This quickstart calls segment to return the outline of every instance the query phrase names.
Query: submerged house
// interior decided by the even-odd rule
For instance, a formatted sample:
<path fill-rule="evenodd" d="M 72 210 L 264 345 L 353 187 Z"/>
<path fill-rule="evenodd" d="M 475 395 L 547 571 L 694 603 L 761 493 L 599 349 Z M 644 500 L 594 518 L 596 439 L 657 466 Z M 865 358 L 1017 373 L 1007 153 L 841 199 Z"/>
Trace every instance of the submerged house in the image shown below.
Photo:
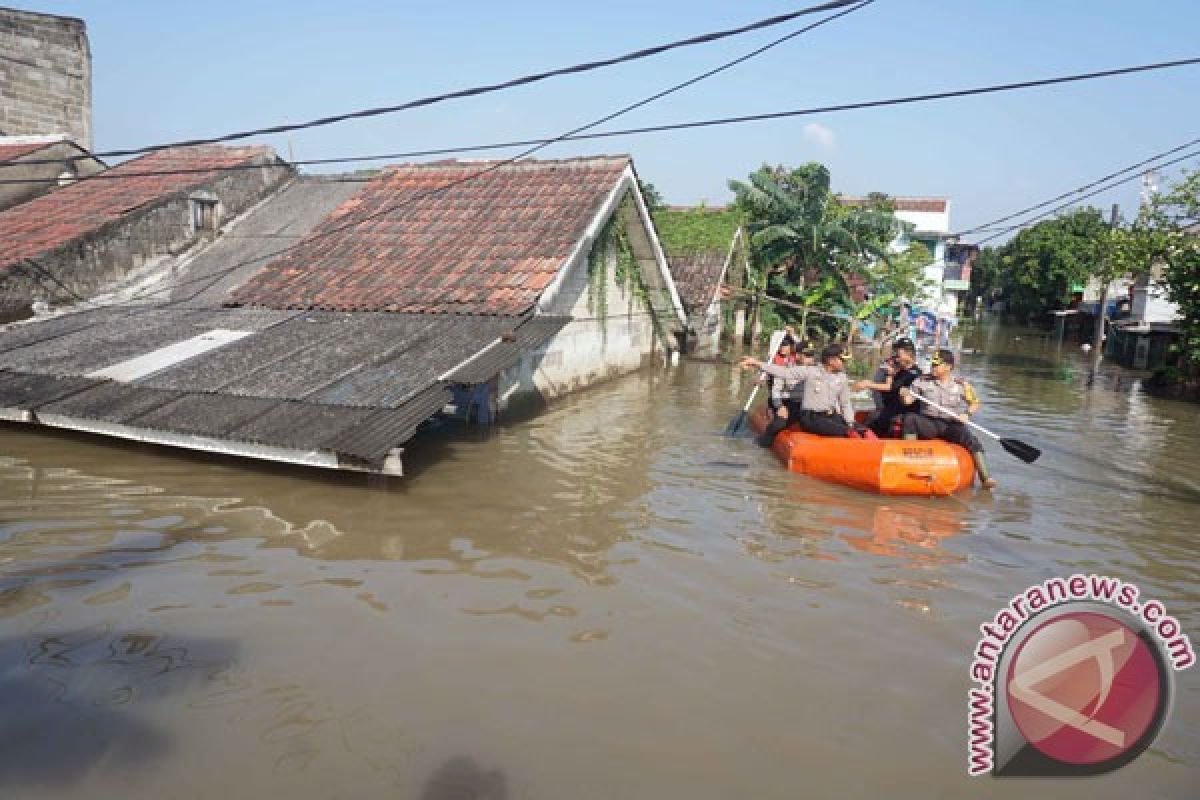
<path fill-rule="evenodd" d="M 656 210 L 654 217 L 687 318 L 686 352 L 702 356 L 715 355 L 725 330 L 725 317 L 721 288 L 727 283 L 739 288 L 744 286 L 749 254 L 740 215 L 733 207 L 674 206 Z M 745 299 L 737 298 L 725 304 L 733 309 L 735 335 L 742 335 L 745 322 Z"/>
<path fill-rule="evenodd" d="M 401 474 L 403 446 L 426 420 L 451 410 L 467 410 L 482 420 L 524 398 L 543 400 L 640 367 L 672 350 L 686 319 L 628 157 L 598 157 L 555 161 L 449 162 L 395 166 L 369 179 L 289 176 L 274 193 L 236 216 L 226 215 L 203 242 L 133 271 L 140 289 L 120 293 L 121 302 L 15 325 L 0 331 L 0 418 L 178 447 L 323 467 Z M 56 253 L 80 246 L 67 236 L 55 244 Z"/>

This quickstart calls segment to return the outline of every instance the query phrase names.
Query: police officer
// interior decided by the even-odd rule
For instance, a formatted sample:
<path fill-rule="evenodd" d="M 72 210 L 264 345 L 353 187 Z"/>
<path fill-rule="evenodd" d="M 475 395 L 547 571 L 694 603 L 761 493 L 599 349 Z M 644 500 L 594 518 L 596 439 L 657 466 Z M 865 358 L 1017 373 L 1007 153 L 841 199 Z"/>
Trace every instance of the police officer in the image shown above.
<path fill-rule="evenodd" d="M 840 345 L 832 344 L 825 347 L 820 353 L 820 365 L 783 367 L 766 364 L 752 357 L 744 357 L 739 364 L 743 369 L 758 368 L 770 375 L 792 383 L 803 382 L 799 413 L 794 417 L 804 431 L 818 435 L 845 437 L 855 428 L 854 412 L 850 396 L 851 388 L 844 370 L 843 349 Z M 771 439 L 784 427 L 780 426 L 771 435 Z M 764 432 L 764 439 L 771 428 Z"/>
<path fill-rule="evenodd" d="M 905 414 L 903 425 L 904 439 L 941 439 L 963 446 L 971 453 L 982 486 L 987 489 L 993 489 L 998 484 L 989 474 L 982 445 L 966 425 L 970 415 L 977 413 L 980 407 L 979 400 L 972 386 L 960 377 L 953 376 L 954 354 L 948 349 L 937 349 L 931 360 L 931 375 L 922 376 L 909 387 L 898 390 L 902 402 L 910 406 L 924 397 L 950 412 L 946 413 L 927 404 L 922 404 L 918 412 Z"/>

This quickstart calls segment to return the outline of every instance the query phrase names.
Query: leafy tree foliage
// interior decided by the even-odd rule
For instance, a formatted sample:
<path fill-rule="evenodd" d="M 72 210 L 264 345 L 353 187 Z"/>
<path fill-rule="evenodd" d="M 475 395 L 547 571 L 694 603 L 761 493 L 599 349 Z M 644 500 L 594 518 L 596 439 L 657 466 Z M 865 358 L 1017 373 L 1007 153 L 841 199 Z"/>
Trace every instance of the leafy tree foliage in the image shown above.
<path fill-rule="evenodd" d="M 639 179 L 639 187 L 644 201 L 649 211 L 653 213 L 665 208 L 665 203 L 663 197 L 653 184 L 643 180 Z"/>
<path fill-rule="evenodd" d="M 1163 277 L 1170 299 L 1179 306 L 1182 318 L 1183 354 L 1192 365 L 1200 365 L 1200 170 L 1185 173 L 1179 181 L 1144 207 L 1135 222 L 1121 239 L 1121 258 L 1132 264 L 1139 264 L 1143 270 L 1153 263 L 1163 263 Z"/>
<path fill-rule="evenodd" d="M 794 168 L 764 165 L 744 181 L 730 180 L 729 185 L 736 195 L 736 207 L 744 214 L 752 248 L 752 262 L 756 285 L 771 294 L 803 305 L 829 309 L 854 310 L 853 287 L 856 281 L 872 282 L 872 265 L 891 263 L 886 248 L 902 229 L 883 195 L 873 195 L 865 206 L 842 205 L 830 189 L 830 173 L 824 165 L 813 162 Z M 793 321 L 802 314 L 780 308 L 775 311 L 785 321 Z"/>
<path fill-rule="evenodd" d="M 1073 286 L 1085 284 L 1093 273 L 1098 271 L 1108 252 L 1109 227 L 1099 209 L 1085 208 L 1043 221 L 1021 231 L 997 250 L 998 262 L 990 255 L 985 259 L 981 256 L 987 270 L 995 269 L 994 275 L 1004 292 L 1010 312 L 1038 317 L 1050 310 L 1065 308 L 1069 304 Z"/>

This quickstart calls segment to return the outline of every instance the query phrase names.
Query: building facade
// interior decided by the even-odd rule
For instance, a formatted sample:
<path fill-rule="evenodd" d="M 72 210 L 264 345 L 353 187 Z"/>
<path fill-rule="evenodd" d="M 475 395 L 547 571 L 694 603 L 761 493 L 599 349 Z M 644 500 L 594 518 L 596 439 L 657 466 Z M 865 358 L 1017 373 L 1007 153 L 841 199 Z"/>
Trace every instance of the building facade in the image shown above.
<path fill-rule="evenodd" d="M 63 134 L 85 149 L 93 150 L 92 113 L 92 73 L 91 54 L 85 23 L 79 19 L 11 9 L 0 9 L 0 87 L 0 136 Z"/>

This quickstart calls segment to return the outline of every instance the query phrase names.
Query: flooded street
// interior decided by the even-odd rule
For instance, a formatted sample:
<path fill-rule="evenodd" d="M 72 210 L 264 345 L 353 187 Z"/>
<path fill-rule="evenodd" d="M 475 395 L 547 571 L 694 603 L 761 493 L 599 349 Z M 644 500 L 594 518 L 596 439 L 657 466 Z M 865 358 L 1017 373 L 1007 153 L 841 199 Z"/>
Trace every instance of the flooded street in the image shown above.
<path fill-rule="evenodd" d="M 979 422 L 1042 448 L 1043 458 L 1028 466 L 988 443 L 998 491 L 935 499 L 881 498 L 790 474 L 749 439 L 718 435 L 745 398 L 751 379 L 723 364 L 687 362 L 670 371 L 644 371 L 568 398 L 532 420 L 505 425 L 490 434 L 441 432 L 418 439 L 405 457 L 410 476 L 393 482 L 221 460 L 5 425 L 0 440 L 0 796 L 16 798 L 497 798 L 1094 797 L 1184 798 L 1200 796 L 1200 668 L 1179 673 L 1169 726 L 1148 754 L 1104 778 L 1050 782 L 966 777 L 966 693 L 979 624 L 1029 584 L 1082 570 L 1136 582 L 1200 641 L 1200 406 L 1150 397 L 1115 367 L 1088 390 L 1084 357 L 1030 332 L 993 328 L 969 332 L 960 366 L 984 400 Z"/>

